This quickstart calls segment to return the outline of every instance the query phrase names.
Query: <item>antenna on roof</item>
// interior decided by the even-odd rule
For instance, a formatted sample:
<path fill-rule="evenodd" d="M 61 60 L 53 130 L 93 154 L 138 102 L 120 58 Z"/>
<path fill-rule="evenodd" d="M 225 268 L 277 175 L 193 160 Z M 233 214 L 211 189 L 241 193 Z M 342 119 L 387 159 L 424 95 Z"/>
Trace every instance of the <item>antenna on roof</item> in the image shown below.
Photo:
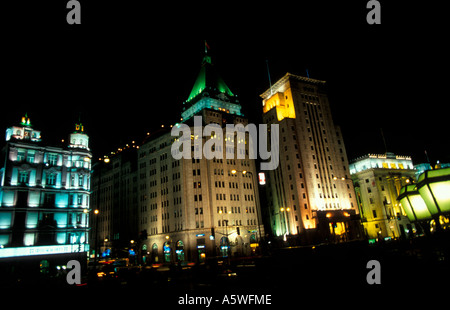
<path fill-rule="evenodd" d="M 271 96 L 273 94 L 272 87 L 270 72 L 269 68 L 269 64 L 268 59 L 266 59 L 266 63 L 268 76 L 270 87 Z"/>
<path fill-rule="evenodd" d="M 204 40 L 205 50 L 205 56 L 208 52 L 209 49 L 210 51 L 210 46 L 208 44 L 206 40 Z"/>

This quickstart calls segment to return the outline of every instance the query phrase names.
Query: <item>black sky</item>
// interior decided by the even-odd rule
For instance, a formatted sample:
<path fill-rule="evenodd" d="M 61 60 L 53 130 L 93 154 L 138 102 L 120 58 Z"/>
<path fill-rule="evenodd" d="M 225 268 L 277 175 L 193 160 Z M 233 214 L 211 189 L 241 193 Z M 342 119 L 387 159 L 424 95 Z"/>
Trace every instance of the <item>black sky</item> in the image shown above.
<path fill-rule="evenodd" d="M 97 157 L 134 140 L 138 141 L 163 123 L 173 123 L 179 119 L 182 102 L 187 98 L 200 68 L 203 50 L 203 37 L 207 37 L 214 63 L 231 90 L 239 96 L 245 114 L 255 123 L 260 122 L 261 102 L 259 95 L 269 87 L 266 65 L 268 61 L 273 82 L 288 72 L 305 76 L 307 68 L 311 77 L 327 81 L 334 120 L 342 128 L 349 159 L 369 153 L 385 153 L 380 131 L 382 127 L 388 150 L 403 155 L 412 155 L 415 163 L 425 161 L 424 149 L 432 160 L 450 161 L 446 105 L 449 67 L 447 37 L 438 17 L 439 7 L 396 4 L 382 1 L 382 24 L 369 26 L 366 22 L 366 1 L 320 1 L 298 7 L 292 3 L 265 5 L 255 9 L 236 5 L 228 8 L 208 8 L 199 12 L 189 7 L 166 8 L 140 7 L 127 2 L 118 2 L 119 6 L 82 2 L 82 26 L 65 25 L 65 7 L 54 8 L 51 1 L 43 7 L 34 6 L 42 15 L 28 12 L 27 8 L 11 8 L 13 22 L 8 23 L 2 44 L 2 112 L 0 116 L 0 130 L 17 123 L 26 111 L 35 127 L 41 130 L 44 141 L 50 144 L 66 137 L 80 116 L 91 138 L 91 146 Z"/>

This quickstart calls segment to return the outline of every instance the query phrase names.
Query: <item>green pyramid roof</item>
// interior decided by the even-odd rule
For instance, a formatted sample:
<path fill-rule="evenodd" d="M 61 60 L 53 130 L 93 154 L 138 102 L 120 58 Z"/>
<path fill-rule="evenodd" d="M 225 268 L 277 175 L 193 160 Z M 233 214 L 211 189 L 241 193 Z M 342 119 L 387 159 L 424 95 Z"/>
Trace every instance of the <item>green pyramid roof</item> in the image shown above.
<path fill-rule="evenodd" d="M 199 73 L 193 87 L 191 92 L 186 102 L 188 102 L 192 100 L 206 90 L 211 94 L 214 93 L 223 93 L 229 96 L 235 96 L 223 80 L 217 73 L 214 67 L 211 62 L 211 56 L 205 55 L 203 59 L 202 65 Z"/>

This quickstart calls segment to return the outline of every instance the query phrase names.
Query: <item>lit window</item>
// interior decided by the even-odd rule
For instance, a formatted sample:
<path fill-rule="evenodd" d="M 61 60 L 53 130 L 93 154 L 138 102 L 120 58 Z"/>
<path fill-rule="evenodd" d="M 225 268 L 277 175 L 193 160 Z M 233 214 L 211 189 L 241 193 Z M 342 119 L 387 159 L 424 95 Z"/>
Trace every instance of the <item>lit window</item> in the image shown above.
<path fill-rule="evenodd" d="M 56 175 L 52 173 L 53 174 L 47 174 L 46 177 L 46 184 L 49 185 L 55 185 Z"/>
<path fill-rule="evenodd" d="M 48 158 L 47 162 L 49 165 L 53 165 L 53 166 L 57 164 L 57 154 L 48 154 Z"/>
<path fill-rule="evenodd" d="M 27 171 L 20 171 L 19 176 L 19 183 L 28 183 L 29 179 L 29 172 Z"/>

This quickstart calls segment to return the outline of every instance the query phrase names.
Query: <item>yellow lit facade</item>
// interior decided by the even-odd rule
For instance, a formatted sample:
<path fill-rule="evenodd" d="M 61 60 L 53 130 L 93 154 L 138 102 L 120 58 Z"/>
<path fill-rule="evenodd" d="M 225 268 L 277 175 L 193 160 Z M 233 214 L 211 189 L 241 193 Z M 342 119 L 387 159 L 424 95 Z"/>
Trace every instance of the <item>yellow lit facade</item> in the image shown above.
<path fill-rule="evenodd" d="M 279 132 L 280 164 L 277 169 L 268 171 L 266 188 L 272 233 L 276 236 L 283 236 L 283 240 L 294 238 L 306 243 L 317 237 L 322 241 L 338 242 L 356 239 L 363 235 L 360 228 L 358 210 L 343 140 L 339 127 L 335 126 L 332 118 L 324 81 L 308 78 L 288 73 L 261 95 L 262 99 L 263 121 L 267 124 L 279 124 Z"/>
<path fill-rule="evenodd" d="M 399 156 L 392 153 L 384 154 L 370 154 L 359 158 L 350 164 L 350 169 L 356 192 L 357 199 L 365 234 L 369 240 L 394 239 L 401 237 L 406 237 L 413 233 L 414 227 L 410 222 L 405 211 L 397 200 L 402 186 L 411 182 L 414 177 L 415 172 L 411 158 L 406 156 Z"/>
<path fill-rule="evenodd" d="M 295 111 L 294 104 L 292 98 L 292 93 L 290 88 L 282 92 L 278 92 L 274 94 L 269 98 L 263 101 L 263 114 L 274 108 L 276 109 L 276 114 L 279 122 L 285 118 L 295 118 Z"/>

